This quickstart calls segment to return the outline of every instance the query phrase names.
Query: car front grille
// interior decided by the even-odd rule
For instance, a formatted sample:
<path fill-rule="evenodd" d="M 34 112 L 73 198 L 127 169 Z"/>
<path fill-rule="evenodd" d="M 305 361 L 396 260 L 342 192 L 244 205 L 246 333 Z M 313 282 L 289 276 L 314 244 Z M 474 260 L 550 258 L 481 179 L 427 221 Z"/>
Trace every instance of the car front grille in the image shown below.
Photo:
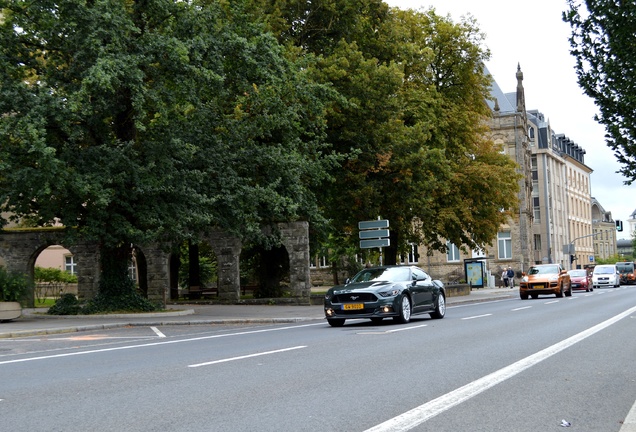
<path fill-rule="evenodd" d="M 349 293 L 345 294 L 342 294 L 334 296 L 331 301 L 333 303 L 346 303 L 359 302 L 357 303 L 373 302 L 377 301 L 377 297 L 371 293 Z"/>

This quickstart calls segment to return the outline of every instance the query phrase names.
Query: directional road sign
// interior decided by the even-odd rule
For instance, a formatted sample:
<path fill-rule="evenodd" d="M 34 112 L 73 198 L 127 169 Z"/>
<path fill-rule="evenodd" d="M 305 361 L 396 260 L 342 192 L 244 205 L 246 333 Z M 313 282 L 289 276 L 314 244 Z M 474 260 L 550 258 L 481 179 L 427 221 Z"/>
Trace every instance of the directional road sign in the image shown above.
<path fill-rule="evenodd" d="M 384 239 L 362 240 L 360 242 L 360 248 L 379 248 L 386 247 L 390 246 L 390 239 L 388 238 L 384 238 Z"/>
<path fill-rule="evenodd" d="M 375 229 L 371 230 L 359 231 L 359 238 L 362 239 L 377 239 L 387 237 L 389 237 L 389 230 L 387 229 Z"/>
<path fill-rule="evenodd" d="M 389 227 L 389 220 L 372 220 L 370 221 L 363 221 L 359 222 L 359 229 L 362 230 L 372 229 L 387 228 Z"/>

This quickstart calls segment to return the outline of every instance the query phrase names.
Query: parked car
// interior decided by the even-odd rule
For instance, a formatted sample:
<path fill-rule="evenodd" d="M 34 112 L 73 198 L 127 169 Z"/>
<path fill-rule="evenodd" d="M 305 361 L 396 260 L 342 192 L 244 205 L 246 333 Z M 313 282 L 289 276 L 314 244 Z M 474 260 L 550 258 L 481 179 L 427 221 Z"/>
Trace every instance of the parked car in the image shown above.
<path fill-rule="evenodd" d="M 446 307 L 445 290 L 444 285 L 441 281 L 432 279 L 428 274 L 418 267 L 414 266 L 381 266 L 363 269 L 344 284 L 330 288 L 325 295 L 324 302 L 325 317 L 330 325 L 336 327 L 344 325 L 346 319 L 367 318 L 376 323 L 381 322 L 384 318 L 391 317 L 398 322 L 405 323 L 410 321 L 412 315 L 428 313 L 432 318 L 439 319 L 445 317 Z"/>
<path fill-rule="evenodd" d="M 571 281 L 571 286 L 573 290 L 583 290 L 587 292 L 593 291 L 592 281 L 592 277 L 590 272 L 586 269 L 574 269 L 568 271 Z"/>
<path fill-rule="evenodd" d="M 522 273 L 519 292 L 521 299 L 527 299 L 530 295 L 534 300 L 540 295 L 547 295 L 554 294 L 558 297 L 568 296 L 572 296 L 572 288 L 570 275 L 563 268 L 560 264 L 544 264 L 540 265 L 535 265 L 529 268 L 527 273 Z"/>
<path fill-rule="evenodd" d="M 606 264 L 602 265 L 595 265 L 592 275 L 592 282 L 593 288 L 599 288 L 604 286 L 611 287 L 620 287 L 620 275 L 616 265 L 612 264 Z"/>

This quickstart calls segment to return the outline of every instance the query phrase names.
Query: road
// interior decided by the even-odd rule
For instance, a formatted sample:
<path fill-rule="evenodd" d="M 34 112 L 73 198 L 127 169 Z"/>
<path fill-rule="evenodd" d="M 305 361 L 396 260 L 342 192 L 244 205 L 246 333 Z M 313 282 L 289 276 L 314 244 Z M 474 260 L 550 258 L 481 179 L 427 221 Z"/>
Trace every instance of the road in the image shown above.
<path fill-rule="evenodd" d="M 366 321 L 348 321 L 343 328 L 331 328 L 324 320 L 283 325 L 138 327 L 0 341 L 0 430 L 57 431 L 344 431 L 348 432 L 413 431 L 562 431 L 567 424 L 572 431 L 618 432 L 636 400 L 636 337 L 636 286 L 617 289 L 598 289 L 591 293 L 576 292 L 569 298 L 542 297 L 537 300 L 514 299 L 450 307 L 442 321 L 417 316 L 406 326 L 388 322 L 376 325 Z"/>

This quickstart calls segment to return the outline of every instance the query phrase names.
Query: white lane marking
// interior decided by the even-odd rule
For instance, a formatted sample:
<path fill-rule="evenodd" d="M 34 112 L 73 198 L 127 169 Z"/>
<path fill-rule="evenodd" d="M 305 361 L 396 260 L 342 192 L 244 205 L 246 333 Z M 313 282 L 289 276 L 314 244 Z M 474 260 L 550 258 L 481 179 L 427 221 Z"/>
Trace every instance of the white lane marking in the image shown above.
<path fill-rule="evenodd" d="M 166 337 L 158 328 L 154 327 L 150 327 L 153 332 L 159 337 L 161 338 L 165 338 Z"/>
<path fill-rule="evenodd" d="M 623 422 L 623 426 L 621 428 L 619 432 L 631 432 L 636 431 L 636 402 L 632 407 L 628 414 L 626 418 Z"/>
<path fill-rule="evenodd" d="M 393 333 L 402 331 L 415 329 L 425 327 L 427 327 L 427 324 L 421 324 L 423 325 L 412 326 L 394 329 L 392 330 L 388 330 L 384 333 Z"/>
<path fill-rule="evenodd" d="M 314 326 L 325 326 L 323 322 L 318 323 L 298 325 L 299 326 L 289 326 L 270 329 L 264 329 L 247 331 L 217 335 L 204 336 L 178 340 L 173 340 L 126 346 L 99 349 L 43 356 L 33 357 L 4 361 L 0 361 L 0 365 L 32 361 L 75 356 L 123 350 L 150 347 L 164 345 L 181 343 L 205 340 L 221 338 L 254 334 L 272 332 Z"/>
<path fill-rule="evenodd" d="M 512 309 L 512 311 L 517 311 L 521 310 L 528 309 L 532 308 L 532 306 L 523 306 L 525 307 L 521 307 Z"/>
<path fill-rule="evenodd" d="M 535 365 L 606 328 L 636 311 L 636 306 L 628 310 L 560 342 L 501 369 L 413 409 L 364 431 L 367 432 L 404 432 L 414 428 L 441 413 L 481 393 Z"/>
<path fill-rule="evenodd" d="M 554 301 L 550 301 L 543 303 L 546 304 L 552 304 L 557 303 L 560 301 L 558 300 L 552 300 Z"/>
<path fill-rule="evenodd" d="M 241 356 L 223 359 L 191 365 L 188 365 L 188 367 L 193 368 L 217 364 L 227 362 L 249 358 L 278 353 L 305 348 L 308 346 L 297 346 L 293 347 L 265 352 L 257 353 Z"/>
<path fill-rule="evenodd" d="M 482 315 L 473 316 L 469 317 L 461 318 L 461 320 L 469 320 L 473 319 L 486 317 L 491 316 L 493 315 L 491 314 L 484 314 Z"/>

